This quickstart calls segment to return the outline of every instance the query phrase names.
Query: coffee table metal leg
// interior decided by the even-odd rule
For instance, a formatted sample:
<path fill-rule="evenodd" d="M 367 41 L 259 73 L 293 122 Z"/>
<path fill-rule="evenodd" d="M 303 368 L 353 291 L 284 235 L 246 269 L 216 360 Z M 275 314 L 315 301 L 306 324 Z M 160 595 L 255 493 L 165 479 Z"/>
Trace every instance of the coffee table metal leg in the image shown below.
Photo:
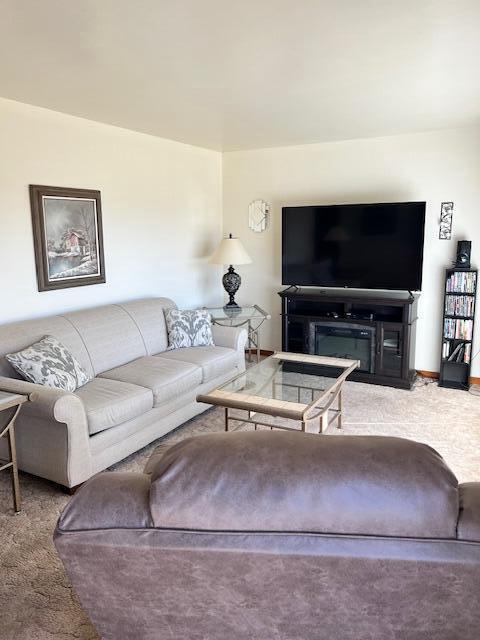
<path fill-rule="evenodd" d="M 225 423 L 225 431 L 228 431 L 228 408 L 226 408 L 224 409 Z"/>

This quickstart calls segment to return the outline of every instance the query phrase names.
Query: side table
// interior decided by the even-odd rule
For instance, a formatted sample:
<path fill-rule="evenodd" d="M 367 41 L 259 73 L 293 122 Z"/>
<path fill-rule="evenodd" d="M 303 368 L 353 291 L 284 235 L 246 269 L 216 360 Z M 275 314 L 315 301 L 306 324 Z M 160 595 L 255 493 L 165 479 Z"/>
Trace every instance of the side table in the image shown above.
<path fill-rule="evenodd" d="M 12 485 L 14 509 L 17 514 L 21 509 L 21 500 L 18 473 L 15 439 L 14 426 L 15 420 L 20 410 L 22 404 L 29 400 L 28 396 L 16 394 L 0 391 L 0 438 L 6 437 L 8 441 L 9 460 L 0 465 L 0 471 L 10 469 L 12 470 Z"/>
<path fill-rule="evenodd" d="M 250 306 L 226 307 L 205 308 L 210 314 L 214 324 L 237 327 L 246 326 L 248 334 L 248 348 L 250 360 L 251 358 L 252 350 L 255 350 L 258 363 L 260 360 L 260 348 L 259 331 L 260 327 L 265 321 L 271 318 L 269 314 L 257 305 Z"/>

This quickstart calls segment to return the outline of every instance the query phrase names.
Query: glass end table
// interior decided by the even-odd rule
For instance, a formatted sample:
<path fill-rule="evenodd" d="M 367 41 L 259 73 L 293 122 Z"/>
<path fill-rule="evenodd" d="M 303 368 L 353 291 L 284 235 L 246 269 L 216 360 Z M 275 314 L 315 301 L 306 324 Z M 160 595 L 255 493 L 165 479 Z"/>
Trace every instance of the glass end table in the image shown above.
<path fill-rule="evenodd" d="M 252 352 L 256 353 L 257 364 L 260 360 L 260 351 L 261 353 L 259 334 L 259 330 L 262 324 L 267 320 L 271 319 L 271 315 L 257 305 L 247 305 L 249 306 L 227 307 L 228 306 L 209 308 L 204 308 L 210 313 L 213 323 L 219 325 L 237 327 L 246 326 L 248 334 L 248 350 L 250 362 L 252 358 Z"/>

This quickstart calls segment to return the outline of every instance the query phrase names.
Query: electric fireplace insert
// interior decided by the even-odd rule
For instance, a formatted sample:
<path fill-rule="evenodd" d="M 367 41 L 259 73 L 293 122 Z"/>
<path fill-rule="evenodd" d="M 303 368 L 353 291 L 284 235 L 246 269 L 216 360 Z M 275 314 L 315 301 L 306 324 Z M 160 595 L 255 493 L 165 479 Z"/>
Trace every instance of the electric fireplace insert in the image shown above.
<path fill-rule="evenodd" d="M 329 356 L 357 360 L 362 364 L 356 370 L 374 374 L 375 368 L 375 326 L 344 322 L 332 322 L 317 320 L 310 322 L 310 334 L 309 338 L 310 353 L 317 355 Z"/>

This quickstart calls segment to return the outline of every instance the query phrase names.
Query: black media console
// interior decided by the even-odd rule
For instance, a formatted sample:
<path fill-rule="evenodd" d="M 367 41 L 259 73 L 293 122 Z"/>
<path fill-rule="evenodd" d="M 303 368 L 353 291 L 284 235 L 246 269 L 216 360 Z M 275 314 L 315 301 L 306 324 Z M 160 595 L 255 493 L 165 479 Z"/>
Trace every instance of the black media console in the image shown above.
<path fill-rule="evenodd" d="M 360 359 L 360 366 L 348 379 L 407 389 L 411 388 L 415 377 L 415 372 L 412 367 L 415 342 L 415 332 L 418 298 L 407 292 L 389 292 L 336 289 L 315 289 L 291 287 L 279 293 L 282 300 L 282 347 L 284 351 Z"/>

